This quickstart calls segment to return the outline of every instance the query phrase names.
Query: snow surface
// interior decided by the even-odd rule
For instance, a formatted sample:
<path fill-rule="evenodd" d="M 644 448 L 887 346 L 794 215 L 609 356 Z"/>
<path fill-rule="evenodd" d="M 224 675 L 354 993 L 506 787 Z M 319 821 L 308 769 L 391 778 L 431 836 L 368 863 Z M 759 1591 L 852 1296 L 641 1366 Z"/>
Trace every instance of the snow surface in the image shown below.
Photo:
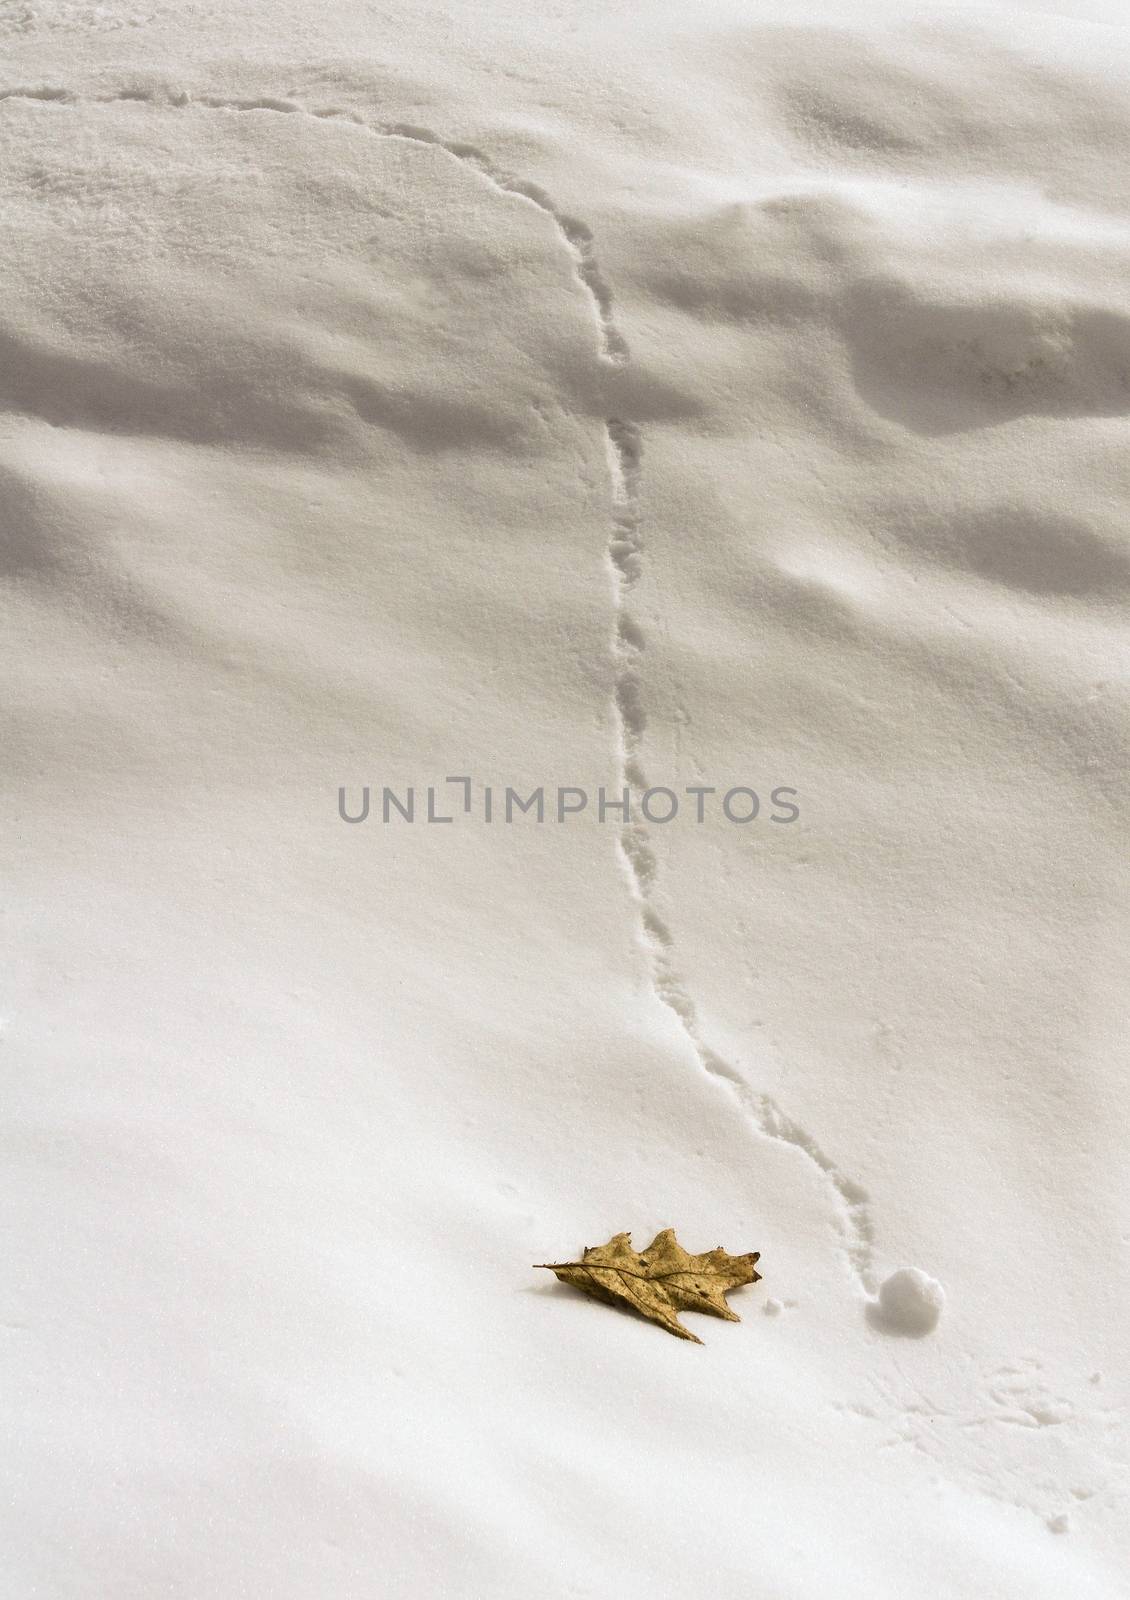
<path fill-rule="evenodd" d="M 726 1600 L 1114 1600 L 1129 1593 L 1126 993 L 1130 335 L 1130 34 L 1106 0 L 997 8 L 495 1 L 401 4 L 18 0 L 0 9 L 4 299 L 0 308 L 0 518 L 5 694 L 3 1278 L 4 1600 L 271 1600 L 708 1595 Z M 731 1295 L 740 1324 L 693 1319 L 701 1350 L 533 1271 L 629 1228 L 641 1243 L 669 1224 L 690 1249 L 760 1250 L 763 1282 Z M 547 788 L 549 813 L 483 820 L 483 787 Z M 672 823 L 638 821 L 647 786 L 684 796 Z M 597 786 L 633 792 L 634 822 L 595 816 Z M 383 788 L 416 790 L 416 820 L 380 820 Z M 722 794 L 756 789 L 758 818 L 727 821 Z M 587 810 L 556 821 L 557 786 L 587 790 Z M 773 787 L 796 790 L 797 820 L 771 820 Z M 696 824 L 687 787 L 717 788 Z"/>

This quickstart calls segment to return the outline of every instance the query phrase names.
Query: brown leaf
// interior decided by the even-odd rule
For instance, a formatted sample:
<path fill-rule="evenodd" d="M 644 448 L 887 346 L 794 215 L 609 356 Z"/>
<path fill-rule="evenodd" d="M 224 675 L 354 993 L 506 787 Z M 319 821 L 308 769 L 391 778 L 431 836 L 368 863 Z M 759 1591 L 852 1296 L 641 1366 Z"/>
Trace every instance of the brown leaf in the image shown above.
<path fill-rule="evenodd" d="M 691 1255 L 678 1244 L 673 1229 L 663 1229 L 645 1250 L 639 1253 L 632 1247 L 629 1233 L 616 1234 L 606 1245 L 585 1248 L 581 1261 L 535 1264 L 553 1271 L 560 1280 L 611 1304 L 630 1307 L 680 1338 L 702 1342 L 678 1320 L 677 1310 L 697 1310 L 732 1321 L 740 1320 L 724 1301 L 726 1291 L 761 1279 L 755 1268 L 759 1251 L 732 1257 L 720 1247 L 698 1255 Z"/>

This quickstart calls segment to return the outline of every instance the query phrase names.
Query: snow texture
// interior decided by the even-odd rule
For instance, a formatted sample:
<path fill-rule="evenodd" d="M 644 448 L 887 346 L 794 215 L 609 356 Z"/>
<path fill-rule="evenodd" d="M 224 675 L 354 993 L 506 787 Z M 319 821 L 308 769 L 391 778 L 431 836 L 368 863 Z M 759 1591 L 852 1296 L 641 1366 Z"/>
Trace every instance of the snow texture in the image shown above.
<path fill-rule="evenodd" d="M 712 1597 L 716 1600 L 1123 1600 L 1130 1566 L 1126 1184 L 1130 522 L 1130 33 L 1108 0 L 911 12 L 884 4 L 462 3 L 28 1 L 1 7 L 0 592 L 6 779 L 1 1031 L 6 1259 L 0 1302 L 5 1408 L 3 1594 L 67 1600 Z M 642 1238 L 670 1225 L 690 1250 L 760 1251 L 759 1272 L 700 1350 L 534 1272 L 622 1229 Z"/>

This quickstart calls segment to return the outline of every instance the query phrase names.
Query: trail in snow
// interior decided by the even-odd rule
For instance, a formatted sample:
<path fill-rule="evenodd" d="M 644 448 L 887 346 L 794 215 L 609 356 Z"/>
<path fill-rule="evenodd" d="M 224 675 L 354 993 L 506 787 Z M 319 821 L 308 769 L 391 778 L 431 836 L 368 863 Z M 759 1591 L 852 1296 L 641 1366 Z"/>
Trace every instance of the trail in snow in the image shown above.
<path fill-rule="evenodd" d="M 658 863 L 645 822 L 631 819 L 620 830 L 617 847 L 639 918 L 641 939 L 656 997 L 674 1013 L 704 1072 L 726 1083 L 759 1134 L 794 1147 L 820 1170 L 836 1196 L 844 1237 L 844 1255 L 861 1289 L 874 1294 L 874 1229 L 867 1192 L 841 1171 L 813 1137 L 767 1094 L 754 1089 L 736 1068 L 704 1042 L 695 1004 L 679 971 L 674 936 L 655 906 Z M 58 86 L 0 89 L 0 100 L 31 99 L 58 105 L 130 102 L 157 104 L 173 110 L 201 106 L 215 111 L 280 114 L 349 122 L 371 136 L 436 147 L 478 173 L 498 191 L 526 200 L 551 218 L 589 300 L 596 325 L 600 360 L 606 371 L 624 367 L 630 360 L 629 346 L 615 323 L 612 292 L 596 257 L 592 231 L 584 222 L 559 208 L 541 186 L 506 172 L 473 144 L 445 139 L 430 129 L 405 123 L 373 121 L 342 107 L 310 108 L 288 98 L 191 97 L 184 92 L 130 88 L 99 96 L 77 96 Z M 628 791 L 634 816 L 640 817 L 640 802 L 648 787 L 640 757 L 646 728 L 642 686 L 646 640 L 632 608 L 632 593 L 643 571 L 642 511 L 643 449 L 640 430 L 629 420 L 612 416 L 605 425 L 612 512 L 607 554 L 614 585 L 614 711 L 620 786 Z"/>
<path fill-rule="evenodd" d="M 648 957 L 653 986 L 659 999 L 674 1013 L 706 1073 L 727 1083 L 760 1134 L 792 1145 L 818 1167 L 837 1196 L 845 1239 L 844 1254 L 859 1285 L 868 1295 L 875 1294 L 874 1231 L 867 1191 L 841 1171 L 810 1133 L 786 1113 L 769 1094 L 754 1089 L 740 1072 L 704 1041 L 695 1005 L 678 968 L 674 936 L 655 905 L 658 863 L 646 825 L 637 819 L 622 827 L 617 844 L 640 919 L 642 941 Z M 613 576 L 615 620 L 613 645 L 616 667 L 613 701 L 617 730 L 621 787 L 628 791 L 634 817 L 641 816 L 641 801 L 648 787 L 640 756 L 646 725 L 642 691 L 645 638 L 632 609 L 632 593 L 642 574 L 644 547 L 641 532 L 642 440 L 633 424 L 615 418 L 607 423 L 607 447 L 612 493 L 612 521 L 607 553 Z"/>

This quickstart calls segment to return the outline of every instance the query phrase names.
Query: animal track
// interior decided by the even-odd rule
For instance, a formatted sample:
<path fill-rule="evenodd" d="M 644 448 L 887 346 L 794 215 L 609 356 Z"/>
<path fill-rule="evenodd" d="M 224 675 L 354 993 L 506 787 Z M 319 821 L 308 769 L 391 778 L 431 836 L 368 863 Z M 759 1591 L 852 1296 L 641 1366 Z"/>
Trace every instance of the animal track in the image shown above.
<path fill-rule="evenodd" d="M 298 116 L 320 121 L 347 121 L 372 137 L 401 140 L 440 149 L 481 176 L 497 191 L 532 203 L 552 220 L 592 309 L 600 363 L 605 374 L 625 366 L 630 358 L 628 343 L 616 324 L 611 288 L 597 260 L 592 231 L 583 221 L 560 209 L 540 185 L 506 172 L 476 145 L 445 139 L 431 129 L 409 123 L 372 121 L 339 105 L 311 108 L 287 97 L 192 96 L 178 89 L 128 86 L 107 94 L 79 96 L 60 86 L 40 85 L 0 90 L 0 100 L 33 100 L 64 107 L 75 104 L 146 103 L 181 111 L 197 105 L 219 112 Z M 791 1146 L 818 1168 L 835 1195 L 845 1238 L 844 1256 L 858 1284 L 868 1295 L 875 1291 L 873 1264 L 874 1232 L 866 1190 L 845 1175 L 806 1129 L 786 1114 L 771 1096 L 753 1089 L 738 1070 L 705 1043 L 693 1000 L 678 970 L 673 935 L 654 905 L 658 865 L 646 826 L 628 822 L 619 834 L 618 848 L 636 908 L 655 996 L 675 1014 L 705 1073 L 728 1084 L 755 1129 L 763 1136 Z M 646 786 L 640 749 L 647 725 L 642 682 L 646 640 L 630 601 L 643 569 L 642 511 L 643 449 L 639 428 L 628 419 L 610 416 L 605 429 L 612 509 L 607 555 L 614 586 L 614 711 L 621 779 L 636 808 Z"/>
<path fill-rule="evenodd" d="M 677 968 L 674 936 L 654 904 L 659 864 L 645 825 L 628 821 L 619 833 L 618 849 L 640 917 L 641 933 L 656 994 L 677 1018 L 706 1073 L 727 1083 L 750 1120 L 761 1135 L 793 1146 L 819 1169 L 838 1198 L 845 1238 L 844 1255 L 858 1283 L 869 1296 L 875 1293 L 874 1232 L 867 1191 L 843 1174 L 808 1131 L 786 1114 L 771 1096 L 753 1089 L 739 1071 L 709 1046 L 702 1037 L 695 1004 Z M 643 570 L 642 508 L 643 446 L 639 428 L 624 419 L 610 418 L 606 424 L 606 447 L 611 487 L 612 516 L 607 552 L 614 590 L 614 714 L 617 722 L 620 782 L 637 814 L 648 786 L 640 753 L 647 722 L 641 687 L 646 637 L 632 609 L 632 595 Z"/>
<path fill-rule="evenodd" d="M 575 273 L 591 301 L 599 332 L 601 358 L 614 366 L 627 362 L 629 350 L 613 319 L 611 291 L 596 259 L 591 230 L 584 223 L 559 209 L 541 186 L 506 172 L 477 147 L 465 142 L 445 140 L 429 128 L 398 122 L 373 122 L 353 111 L 335 106 L 312 108 L 285 97 L 267 96 L 243 98 L 206 95 L 193 99 L 187 92 L 126 87 L 106 95 L 78 96 L 58 86 L 23 86 L 0 91 L 0 101 L 24 99 L 63 104 L 151 103 L 181 110 L 196 104 L 213 110 L 246 113 L 261 112 L 349 122 L 373 137 L 397 139 L 438 148 L 480 173 L 498 191 L 525 199 L 549 215 L 573 261 Z"/>
<path fill-rule="evenodd" d="M 1040 1360 L 1030 1356 L 1020 1358 L 959 1386 L 952 1407 L 942 1407 L 919 1383 L 915 1371 L 904 1372 L 896 1357 L 885 1373 L 871 1372 L 868 1380 L 874 1400 L 835 1402 L 835 1410 L 884 1429 L 878 1449 L 908 1449 L 940 1464 L 988 1498 L 1030 1512 L 1054 1532 L 1066 1532 L 1071 1523 L 1065 1508 L 1074 1505 L 1083 1515 L 1086 1502 L 1096 1499 L 1108 1506 L 1124 1501 L 1127 1481 L 1122 1408 L 1100 1404 L 1095 1375 L 1086 1381 L 1078 1371 L 1060 1370 L 1052 1378 Z"/>

